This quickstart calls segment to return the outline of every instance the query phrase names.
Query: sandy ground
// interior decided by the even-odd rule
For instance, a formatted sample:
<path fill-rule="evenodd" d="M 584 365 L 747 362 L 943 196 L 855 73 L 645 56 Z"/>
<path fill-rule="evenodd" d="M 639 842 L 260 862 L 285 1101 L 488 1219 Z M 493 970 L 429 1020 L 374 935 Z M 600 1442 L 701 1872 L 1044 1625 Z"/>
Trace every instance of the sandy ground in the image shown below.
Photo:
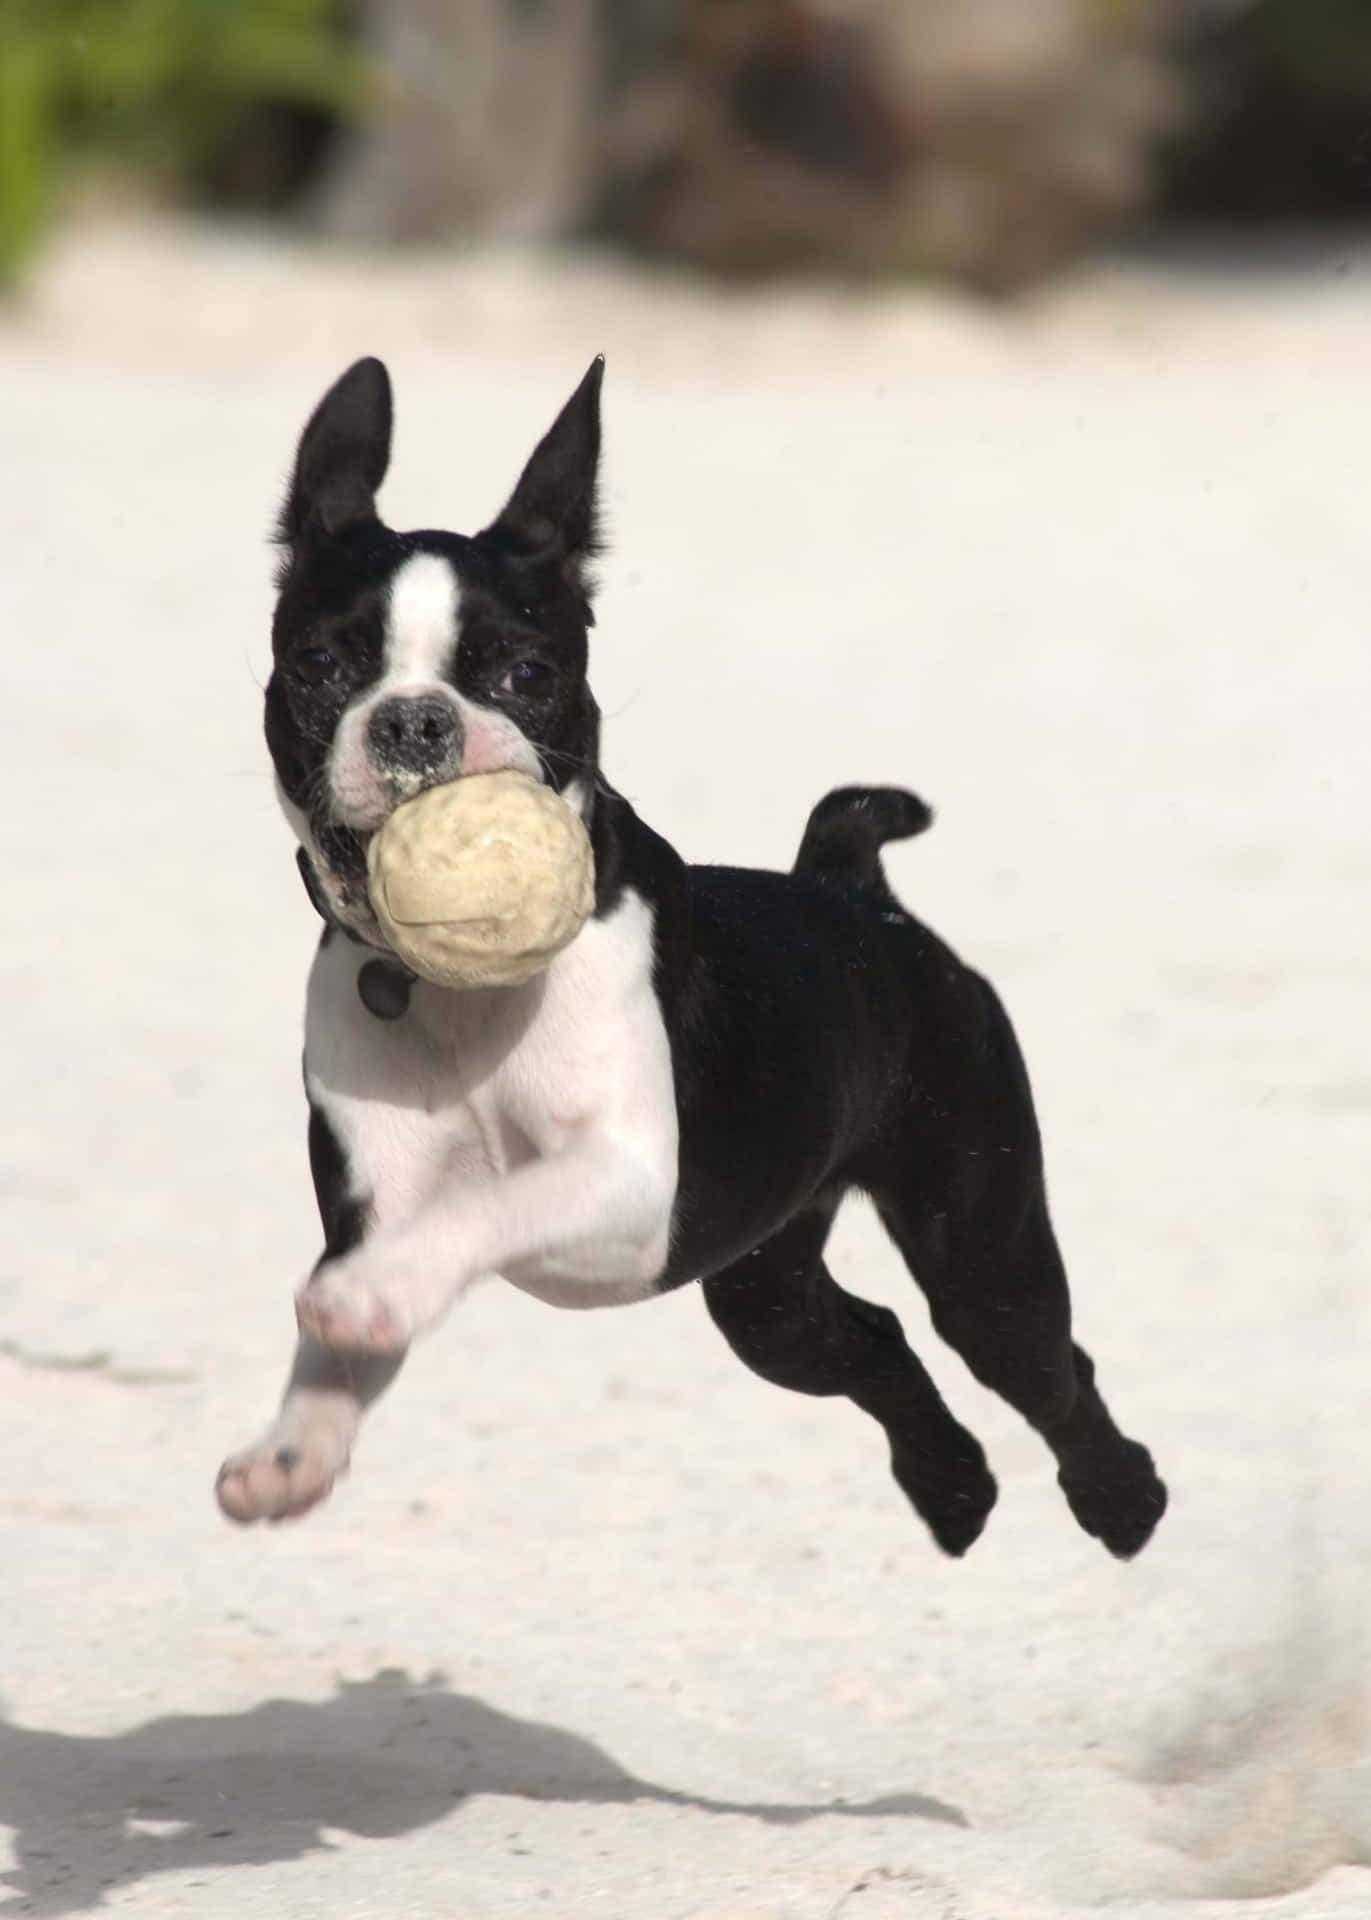
<path fill-rule="evenodd" d="M 613 1920 L 1035 1920 L 1109 1907 L 1128 1916 L 1365 1916 L 1371 1909 L 1371 1439 L 1367 1176 L 1371 1114 L 1366 438 L 1371 255 L 1337 247 L 1262 263 L 1158 261 L 1102 266 L 1013 316 L 926 294 L 869 301 L 801 290 L 749 301 L 583 262 L 368 260 L 156 227 L 70 238 L 0 328 L 2 740 L 6 890 L 0 1263 L 1 1913 L 234 1916 L 612 1915 Z M 233 1532 L 211 1501 L 214 1468 L 274 1404 L 292 1336 L 291 1292 L 316 1252 L 298 1086 L 299 1000 L 313 934 L 257 736 L 271 586 L 264 536 L 300 423 L 328 379 L 362 350 L 390 359 L 400 402 L 391 520 L 473 527 L 496 507 L 535 437 L 596 349 L 608 352 L 608 495 L 614 537 L 595 652 L 611 775 L 692 856 L 785 864 L 812 798 L 839 779 L 909 780 L 940 807 L 936 832 L 892 861 L 909 902 L 999 982 L 1033 1065 L 1080 1328 L 1122 1422 L 1155 1448 L 1174 1508 L 1142 1560 L 1121 1568 L 1073 1527 L 1042 1447 L 936 1343 L 917 1295 L 860 1209 L 843 1221 L 834 1266 L 849 1287 L 891 1303 L 1000 1474 L 1002 1503 L 965 1564 L 941 1560 L 887 1479 L 880 1435 L 847 1406 L 790 1399 L 752 1379 L 722 1349 L 693 1291 L 626 1313 L 564 1317 L 510 1293 L 482 1292 L 414 1359 L 331 1505 L 294 1530 Z"/>

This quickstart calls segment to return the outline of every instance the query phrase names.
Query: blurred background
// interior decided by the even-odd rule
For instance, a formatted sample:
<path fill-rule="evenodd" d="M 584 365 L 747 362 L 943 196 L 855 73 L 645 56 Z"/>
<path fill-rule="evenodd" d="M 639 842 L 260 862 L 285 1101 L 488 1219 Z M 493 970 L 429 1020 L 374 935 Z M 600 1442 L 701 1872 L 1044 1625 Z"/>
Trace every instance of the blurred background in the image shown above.
<path fill-rule="evenodd" d="M 1023 286 L 1101 240 L 1151 223 L 1201 219 L 1248 222 L 1363 217 L 1371 188 L 1371 10 L 1360 0 L 0 0 L 0 271 L 19 275 L 65 206 L 131 195 L 222 212 L 267 213 L 358 240 L 454 242 L 495 233 L 599 241 L 731 277 L 812 268 L 852 275 L 942 275 L 999 291 Z"/>
<path fill-rule="evenodd" d="M 1080 1913 L 1079 1898 L 1263 1896 L 1262 1916 L 1365 1920 L 1371 1526 L 1365 1475 L 1371 1255 L 1371 870 L 1365 465 L 1371 374 L 1371 0 L 0 0 L 0 1318 L 0 1563 L 6 1568 L 0 1772 L 0 1881 L 50 1915 L 119 1895 L 125 1914 L 395 1913 L 397 1884 L 424 1911 L 527 1918 L 555 1869 L 559 1911 L 805 1920 L 846 1912 L 878 1861 L 934 1890 L 878 1913 L 989 1915 Z M 481 1292 L 412 1358 L 337 1497 L 295 1532 L 230 1534 L 210 1496 L 217 1462 L 268 1417 L 293 1340 L 292 1293 L 318 1252 L 299 1091 L 300 1005 L 317 925 L 299 886 L 260 734 L 273 593 L 269 533 L 301 427 L 322 390 L 361 352 L 383 355 L 396 381 L 397 453 L 380 505 L 391 525 L 479 528 L 596 352 L 606 352 L 606 551 L 592 651 L 609 777 L 688 858 L 788 865 L 813 800 L 845 780 L 911 783 L 939 809 L 935 831 L 889 859 L 900 894 L 1003 991 L 1030 1060 L 1079 1327 L 1122 1424 L 1155 1448 L 1175 1501 L 1152 1549 L 1118 1568 L 1070 1524 L 1039 1441 L 959 1366 L 860 1204 L 838 1223 L 833 1269 L 852 1291 L 894 1305 L 950 1403 L 986 1443 L 1004 1492 L 985 1539 L 963 1565 L 939 1560 L 889 1483 L 877 1432 L 846 1409 L 765 1390 L 724 1351 L 691 1289 L 626 1315 L 557 1316 L 505 1288 Z M 422 1738 L 372 1743 L 347 1704 L 263 1765 L 262 1699 L 315 1699 L 389 1669 L 444 1673 L 496 1713 L 577 1734 L 624 1772 L 482 1771 L 490 1718 L 475 1721 L 470 1798 Z M 605 1798 L 610 1778 L 664 1782 L 660 1805 Z"/>

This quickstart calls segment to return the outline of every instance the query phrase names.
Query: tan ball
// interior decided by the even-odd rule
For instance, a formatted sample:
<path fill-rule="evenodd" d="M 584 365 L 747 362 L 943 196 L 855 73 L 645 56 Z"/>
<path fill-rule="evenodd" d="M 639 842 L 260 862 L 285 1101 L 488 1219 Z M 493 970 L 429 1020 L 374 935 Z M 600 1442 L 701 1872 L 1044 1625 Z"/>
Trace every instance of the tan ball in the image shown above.
<path fill-rule="evenodd" d="M 578 932 L 594 905 L 594 863 L 588 836 L 580 817 L 550 789 L 520 773 L 504 769 L 431 788 L 396 808 L 368 845 L 368 865 L 373 908 L 391 948 L 416 974 L 436 984 L 453 988 L 516 985 L 544 967 Z"/>

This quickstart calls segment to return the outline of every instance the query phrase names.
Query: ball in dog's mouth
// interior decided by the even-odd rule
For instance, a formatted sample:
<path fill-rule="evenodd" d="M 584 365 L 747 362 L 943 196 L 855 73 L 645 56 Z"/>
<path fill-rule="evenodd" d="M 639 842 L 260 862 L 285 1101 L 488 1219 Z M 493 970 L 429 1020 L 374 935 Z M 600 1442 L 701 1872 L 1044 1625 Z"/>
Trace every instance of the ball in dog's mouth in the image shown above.
<path fill-rule="evenodd" d="M 507 769 L 433 786 L 397 807 L 366 845 L 366 859 L 373 910 L 389 945 L 402 961 L 425 980 L 449 988 L 515 985 L 537 973 L 576 936 L 594 906 L 594 861 L 586 829 L 578 814 L 549 788 L 519 772 Z"/>

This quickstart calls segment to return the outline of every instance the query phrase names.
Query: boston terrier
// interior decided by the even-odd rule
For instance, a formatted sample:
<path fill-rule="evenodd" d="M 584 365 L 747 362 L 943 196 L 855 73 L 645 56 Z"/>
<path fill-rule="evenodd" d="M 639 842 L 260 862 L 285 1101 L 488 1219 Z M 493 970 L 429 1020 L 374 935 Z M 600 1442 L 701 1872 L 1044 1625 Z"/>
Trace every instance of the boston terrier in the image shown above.
<path fill-rule="evenodd" d="M 325 923 L 308 985 L 304 1063 L 311 1163 L 325 1250 L 296 1298 L 299 1340 L 279 1416 L 218 1474 L 218 1502 L 233 1521 L 284 1520 L 322 1501 L 346 1466 L 362 1412 L 395 1378 L 406 1353 L 479 1278 L 494 1276 L 564 1309 L 622 1305 L 694 1282 L 723 1337 L 746 1366 L 781 1388 L 849 1399 L 885 1429 L 894 1478 L 943 1551 L 962 1555 L 980 1534 L 998 1491 L 979 1443 L 951 1413 L 889 1310 L 846 1292 L 825 1265 L 825 1241 L 845 1193 L 864 1191 L 928 1300 L 936 1332 L 1043 1436 L 1078 1524 L 1121 1558 L 1145 1545 L 1167 1504 L 1149 1453 L 1113 1424 L 1086 1353 L 1073 1342 L 1067 1281 L 1048 1215 L 1040 1141 L 1026 1071 L 1009 1021 L 993 989 L 903 908 L 882 874 L 881 844 L 922 832 L 932 816 L 912 793 L 882 787 L 832 791 L 812 812 L 790 874 L 686 864 L 601 773 L 598 710 L 587 681 L 603 361 L 596 360 L 528 462 L 506 507 L 482 533 L 393 532 L 376 513 L 393 431 L 390 380 L 374 357 L 344 372 L 307 422 L 278 527 L 281 562 L 264 730 L 308 891 Z M 507 767 L 546 782 L 581 814 L 595 854 L 595 911 L 542 973 L 519 986 L 453 991 L 414 978 L 388 951 L 367 899 L 366 843 L 398 803 L 433 784 Z"/>

